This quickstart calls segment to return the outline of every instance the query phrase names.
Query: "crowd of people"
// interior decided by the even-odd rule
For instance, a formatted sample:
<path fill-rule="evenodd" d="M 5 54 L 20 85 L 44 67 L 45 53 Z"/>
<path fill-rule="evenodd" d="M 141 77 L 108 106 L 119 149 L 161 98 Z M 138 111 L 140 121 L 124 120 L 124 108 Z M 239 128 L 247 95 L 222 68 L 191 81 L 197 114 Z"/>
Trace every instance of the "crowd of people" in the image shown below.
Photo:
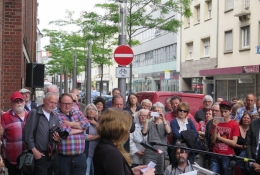
<path fill-rule="evenodd" d="M 24 88 L 13 93 L 10 99 L 11 103 L 10 110 L 2 112 L 0 130 L 2 145 L 2 159 L 0 159 L 0 168 L 6 166 L 9 175 L 19 175 L 20 171 L 17 165 L 17 159 L 23 150 L 27 149 L 33 153 L 35 160 L 34 175 L 49 175 L 53 174 L 72 175 L 112 175 L 126 175 L 130 174 L 137 175 L 141 174 L 148 175 L 166 175 L 181 174 L 197 169 L 192 166 L 200 158 L 200 166 L 222 175 L 229 175 L 234 171 L 237 175 L 252 174 L 260 174 L 260 151 L 259 147 L 260 139 L 259 135 L 260 125 L 260 98 L 255 99 L 254 94 L 248 94 L 244 101 L 235 97 L 229 101 L 218 98 L 215 103 L 211 95 L 206 95 L 202 100 L 203 108 L 198 110 L 194 116 L 190 113 L 190 105 L 177 96 L 165 99 L 164 104 L 160 102 L 153 103 L 148 99 L 143 99 L 139 105 L 136 93 L 130 93 L 126 103 L 118 88 L 112 90 L 112 101 L 107 102 L 101 97 L 94 98 L 93 103 L 85 105 L 79 101 L 79 93 L 78 89 L 72 89 L 70 93 L 59 94 L 57 86 L 51 85 L 44 89 L 45 96 L 42 104 L 38 105 L 30 99 L 31 91 Z M 202 150 L 222 155 L 209 155 L 198 152 L 189 151 L 189 148 Z M 244 162 L 233 156 L 246 157 L 256 160 L 254 162 Z M 153 146 L 154 150 L 162 150 L 159 154 L 153 150 L 143 147 L 143 142 Z M 155 168 L 150 168 L 146 172 L 142 172 L 151 161 L 156 164 Z M 165 167 L 165 156 L 169 157 L 170 165 Z M 229 165 L 232 160 L 237 161 L 233 168 Z"/>

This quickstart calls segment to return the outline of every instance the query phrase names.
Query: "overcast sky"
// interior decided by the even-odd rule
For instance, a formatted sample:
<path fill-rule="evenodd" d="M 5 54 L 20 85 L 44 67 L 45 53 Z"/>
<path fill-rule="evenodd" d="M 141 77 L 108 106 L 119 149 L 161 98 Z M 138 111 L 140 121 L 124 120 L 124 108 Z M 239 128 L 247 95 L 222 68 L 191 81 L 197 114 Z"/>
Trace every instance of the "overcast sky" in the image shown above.
<path fill-rule="evenodd" d="M 54 21 L 60 19 L 65 19 L 66 10 L 74 11 L 75 13 L 74 17 L 79 17 L 79 14 L 83 11 L 94 11 L 98 12 L 96 8 L 94 8 L 94 5 L 98 3 L 103 3 L 107 1 L 105 0 L 38 0 L 39 5 L 38 6 L 38 18 L 40 21 L 40 25 L 39 23 L 38 28 L 41 30 L 45 28 L 51 29 L 54 27 L 50 25 L 47 24 L 51 21 Z M 41 43 L 42 49 L 44 45 L 48 44 L 48 40 L 47 38 L 43 38 Z"/>

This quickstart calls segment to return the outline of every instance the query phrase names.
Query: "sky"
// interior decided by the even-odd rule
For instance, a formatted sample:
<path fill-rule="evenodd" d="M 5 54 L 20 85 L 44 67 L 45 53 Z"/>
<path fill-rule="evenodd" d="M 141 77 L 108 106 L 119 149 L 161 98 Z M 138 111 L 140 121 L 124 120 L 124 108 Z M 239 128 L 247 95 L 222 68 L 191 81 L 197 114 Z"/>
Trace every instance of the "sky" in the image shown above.
<path fill-rule="evenodd" d="M 93 6 L 98 3 L 103 3 L 107 1 L 108 0 L 38 0 L 38 17 L 36 17 L 40 20 L 40 24 L 38 26 L 41 32 L 44 28 L 51 29 L 55 28 L 55 26 L 49 25 L 47 24 L 51 21 L 53 21 L 61 19 L 65 19 L 66 11 L 67 10 L 74 11 L 75 13 L 74 15 L 76 19 L 82 11 L 93 11 L 98 12 L 98 9 Z M 41 42 L 41 48 L 43 51 L 43 47 L 48 44 L 49 40 L 48 38 L 43 38 Z M 68 28 L 68 30 L 73 30 L 73 28 Z"/>

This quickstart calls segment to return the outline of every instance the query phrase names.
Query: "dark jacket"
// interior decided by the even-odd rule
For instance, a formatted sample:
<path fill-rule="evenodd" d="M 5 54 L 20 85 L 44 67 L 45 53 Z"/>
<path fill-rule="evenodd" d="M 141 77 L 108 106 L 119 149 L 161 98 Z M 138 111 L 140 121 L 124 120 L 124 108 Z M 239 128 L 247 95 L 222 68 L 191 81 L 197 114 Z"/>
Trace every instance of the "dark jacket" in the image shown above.
<path fill-rule="evenodd" d="M 50 134 L 49 130 L 52 129 L 54 130 L 59 127 L 60 128 L 61 128 L 58 117 L 56 116 L 51 112 L 49 122 L 48 120 L 45 116 L 42 109 L 42 106 L 40 106 L 36 109 L 32 109 L 30 112 L 25 125 L 24 128 L 24 134 L 23 138 L 27 146 L 28 150 L 30 150 L 35 147 L 40 151 L 48 151 L 49 135 Z M 36 141 L 35 141 L 33 136 L 33 132 L 36 126 L 36 115 L 39 115 L 39 123 L 36 135 Z"/>
<path fill-rule="evenodd" d="M 131 107 L 125 107 L 123 110 L 127 111 L 131 114 L 129 115 L 133 115 L 133 113 L 131 109 L 129 108 Z M 139 106 L 136 108 L 136 112 L 140 110 L 141 108 Z"/>
<path fill-rule="evenodd" d="M 199 121 L 204 121 L 205 119 L 205 112 L 204 108 L 202 109 L 201 109 L 197 111 L 196 112 L 194 117 L 197 123 L 201 122 Z"/>
<path fill-rule="evenodd" d="M 31 110 L 34 109 L 36 109 L 38 107 L 37 103 L 36 103 L 33 101 L 31 101 Z M 30 111 L 28 107 L 25 105 L 24 108 L 28 111 Z"/>
<path fill-rule="evenodd" d="M 133 173 L 130 167 L 126 161 L 123 156 L 110 139 L 102 138 L 101 138 L 99 143 L 98 144 L 95 149 L 93 160 L 94 165 L 95 175 L 133 175 Z"/>
<path fill-rule="evenodd" d="M 260 118 L 259 118 L 251 121 L 249 129 L 247 132 L 246 139 L 246 147 L 247 157 L 251 159 L 255 159 L 259 161 L 257 162 L 260 162 L 260 154 L 258 159 L 258 157 L 256 157 L 256 149 L 258 145 L 259 134 L 260 128 Z"/>

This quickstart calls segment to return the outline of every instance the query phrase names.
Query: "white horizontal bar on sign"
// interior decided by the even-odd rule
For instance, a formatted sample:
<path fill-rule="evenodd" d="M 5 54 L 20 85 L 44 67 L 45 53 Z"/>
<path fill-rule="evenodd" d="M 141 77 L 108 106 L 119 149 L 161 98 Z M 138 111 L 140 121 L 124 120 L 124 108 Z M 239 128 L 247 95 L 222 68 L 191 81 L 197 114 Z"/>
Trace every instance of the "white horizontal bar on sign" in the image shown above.
<path fill-rule="evenodd" d="M 133 56 L 133 54 L 115 54 L 114 58 L 115 57 L 128 57 L 132 58 Z"/>

